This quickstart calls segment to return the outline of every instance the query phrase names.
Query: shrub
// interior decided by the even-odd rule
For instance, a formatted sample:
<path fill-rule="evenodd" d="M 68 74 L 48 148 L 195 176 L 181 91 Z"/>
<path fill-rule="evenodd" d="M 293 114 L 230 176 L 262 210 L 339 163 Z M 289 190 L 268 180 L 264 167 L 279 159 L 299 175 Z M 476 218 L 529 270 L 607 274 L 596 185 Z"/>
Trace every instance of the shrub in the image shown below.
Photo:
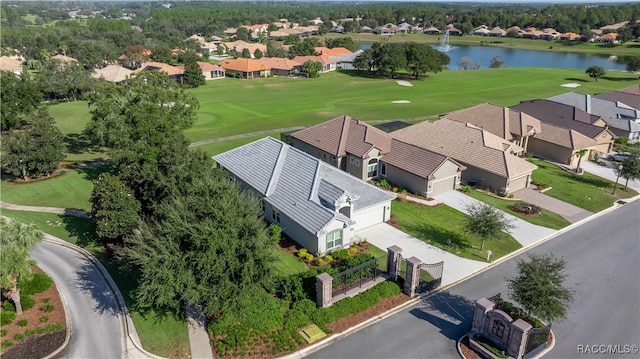
<path fill-rule="evenodd" d="M 14 343 L 10 340 L 4 340 L 0 345 L 2 351 L 3 351 L 8 348 L 12 346 L 13 344 Z"/>
<path fill-rule="evenodd" d="M 339 249 L 341 250 L 334 251 L 332 254 L 332 256 L 336 259 L 343 260 L 347 260 L 350 258 L 350 254 L 348 250 L 349 249 Z"/>
<path fill-rule="evenodd" d="M 39 309 L 44 312 L 50 312 L 54 310 L 56 308 L 53 305 L 47 304 L 42 306 Z"/>
<path fill-rule="evenodd" d="M 21 300 L 20 300 L 22 307 L 23 311 L 28 310 L 34 307 L 36 303 L 35 302 L 35 301 L 31 296 L 27 295 L 21 295 Z"/>
<path fill-rule="evenodd" d="M 356 255 L 354 254 L 358 253 L 358 251 L 357 247 L 353 246 L 348 249 L 348 252 L 350 256 Z"/>
<path fill-rule="evenodd" d="M 24 319 L 22 319 L 17 322 L 17 326 L 24 327 L 28 325 L 28 320 Z"/>
<path fill-rule="evenodd" d="M 294 301 L 302 299 L 306 297 L 306 294 L 303 288 L 303 281 L 300 275 L 290 275 L 292 276 L 280 277 L 276 279 L 275 288 L 274 293 L 280 298 L 289 301 Z"/>
<path fill-rule="evenodd" d="M 381 187 L 389 189 L 391 186 L 389 182 L 386 178 L 384 178 L 380 180 L 379 179 L 378 183 Z"/>
<path fill-rule="evenodd" d="M 4 329 L 0 330 L 0 336 L 3 337 L 7 335 L 8 334 L 8 330 L 7 329 Z"/>
<path fill-rule="evenodd" d="M 316 309 L 316 303 L 311 300 L 307 299 L 302 299 L 293 303 L 292 308 L 292 310 L 299 311 L 303 313 L 308 316 L 312 314 Z"/>
<path fill-rule="evenodd" d="M 43 300 L 42 298 L 42 303 L 48 303 L 50 300 L 50 298 L 44 298 Z"/>
<path fill-rule="evenodd" d="M 39 333 L 38 332 L 36 329 L 30 329 L 26 331 L 25 334 L 26 337 L 30 337 L 35 335 Z"/>
<path fill-rule="evenodd" d="M 5 309 L 5 310 L 0 311 L 0 324 L 3 326 L 11 324 L 15 319 L 16 315 L 15 311 L 10 311 Z"/>
<path fill-rule="evenodd" d="M 300 258 L 305 259 L 308 253 L 308 250 L 306 248 L 302 248 L 298 251 L 297 256 Z"/>
<path fill-rule="evenodd" d="M 284 326 L 285 330 L 291 330 L 295 331 L 295 330 L 304 326 L 309 322 L 309 316 L 304 313 L 300 311 L 295 310 L 291 310 L 286 316 Z"/>
<path fill-rule="evenodd" d="M 324 260 L 328 263 L 331 263 L 333 261 L 333 257 L 330 255 L 328 254 L 324 256 Z"/>
<path fill-rule="evenodd" d="M 41 321 L 39 322 L 46 323 L 49 319 L 49 317 L 48 316 L 44 316 L 39 319 Z"/>
<path fill-rule="evenodd" d="M 34 273 L 31 280 L 25 282 L 20 284 L 21 294 L 24 295 L 31 295 L 43 292 L 50 288 L 53 283 L 52 279 L 47 275 L 43 273 Z"/>
<path fill-rule="evenodd" d="M 25 336 L 25 335 L 21 333 L 17 333 L 14 337 L 14 338 L 16 341 L 20 341 L 24 340 Z"/>
<path fill-rule="evenodd" d="M 65 324 L 61 323 L 57 324 L 53 324 L 46 327 L 47 332 L 50 333 L 51 333 L 65 329 Z"/>
<path fill-rule="evenodd" d="M 504 351 L 497 347 L 489 340 L 480 335 L 474 337 L 474 340 L 478 343 L 484 348 L 486 349 L 499 358 L 507 358 L 507 356 Z"/>
<path fill-rule="evenodd" d="M 470 193 L 472 189 L 471 188 L 469 185 L 460 185 L 460 191 L 461 191 L 465 193 Z"/>
<path fill-rule="evenodd" d="M 5 300 L 2 304 L 3 310 L 6 311 L 11 311 L 15 312 L 15 307 L 12 301 L 8 300 Z"/>

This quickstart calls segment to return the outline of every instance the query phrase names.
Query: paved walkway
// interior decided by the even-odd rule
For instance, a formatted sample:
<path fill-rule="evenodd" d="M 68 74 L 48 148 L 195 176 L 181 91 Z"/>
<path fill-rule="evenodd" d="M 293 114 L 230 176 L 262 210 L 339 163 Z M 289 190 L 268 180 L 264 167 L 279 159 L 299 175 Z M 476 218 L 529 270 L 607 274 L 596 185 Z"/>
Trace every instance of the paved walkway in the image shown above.
<path fill-rule="evenodd" d="M 600 160 L 606 164 L 604 167 L 592 161 L 586 161 L 580 165 L 584 171 L 615 182 L 617 178 L 616 169 L 617 164 L 604 160 Z M 636 180 L 632 181 L 630 179 L 628 186 L 636 190 L 636 191 L 640 191 L 640 180 Z M 626 180 L 623 178 L 619 178 L 619 188 L 624 187 Z"/>
<path fill-rule="evenodd" d="M 535 225 L 525 221 L 505 212 L 503 212 L 506 218 L 511 221 L 514 227 L 510 234 L 523 246 L 528 246 L 556 232 L 555 230 L 540 226 Z M 482 204 L 484 203 L 475 199 L 458 191 L 448 191 L 450 192 L 435 196 L 436 200 L 460 211 L 467 214 L 466 208 L 471 204 Z"/>
<path fill-rule="evenodd" d="M 5 209 L 25 211 L 34 212 L 42 212 L 59 214 L 72 216 L 84 218 L 89 218 L 89 213 L 81 210 L 52 207 L 31 206 L 14 204 L 5 202 L 0 200 L 0 208 L 5 208 Z"/>
<path fill-rule="evenodd" d="M 570 222 L 573 223 L 577 222 L 594 214 L 584 209 L 541 193 L 536 190 L 529 187 L 518 191 L 514 193 L 514 197 L 557 214 L 561 216 Z"/>

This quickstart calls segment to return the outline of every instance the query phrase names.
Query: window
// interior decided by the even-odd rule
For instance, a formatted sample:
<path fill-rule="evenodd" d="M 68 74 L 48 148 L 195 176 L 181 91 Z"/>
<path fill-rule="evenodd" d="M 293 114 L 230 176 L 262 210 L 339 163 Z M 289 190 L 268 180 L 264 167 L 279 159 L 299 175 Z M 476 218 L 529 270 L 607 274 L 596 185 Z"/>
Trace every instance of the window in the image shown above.
<path fill-rule="evenodd" d="M 351 164 L 354 164 L 354 158 L 352 157 L 349 158 Z"/>
<path fill-rule="evenodd" d="M 360 166 L 360 160 L 359 159 L 355 159 L 355 164 L 356 166 Z"/>
<path fill-rule="evenodd" d="M 342 245 L 342 230 L 337 230 L 335 231 L 327 234 L 326 238 L 327 240 L 326 245 L 326 249 L 328 250 Z"/>
<path fill-rule="evenodd" d="M 273 220 L 277 223 L 280 223 L 280 212 L 276 207 L 272 207 L 272 216 Z"/>
<path fill-rule="evenodd" d="M 384 163 L 380 163 L 380 173 L 382 176 L 386 176 L 386 164 Z"/>
<path fill-rule="evenodd" d="M 377 176 L 378 166 L 378 160 L 376 159 L 372 159 L 368 162 L 367 171 L 367 176 L 368 178 L 372 178 Z"/>

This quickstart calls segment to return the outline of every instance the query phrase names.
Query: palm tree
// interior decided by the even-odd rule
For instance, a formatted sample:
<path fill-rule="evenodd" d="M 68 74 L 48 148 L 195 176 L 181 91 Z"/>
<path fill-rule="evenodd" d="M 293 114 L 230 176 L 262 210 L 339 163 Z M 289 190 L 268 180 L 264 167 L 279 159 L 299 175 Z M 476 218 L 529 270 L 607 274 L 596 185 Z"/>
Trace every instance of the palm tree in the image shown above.
<path fill-rule="evenodd" d="M 68 46 L 63 42 L 62 41 L 59 45 L 59 49 L 60 53 L 64 56 L 66 56 L 66 52 L 68 51 Z"/>
<path fill-rule="evenodd" d="M 44 61 L 48 60 L 50 56 L 50 52 L 46 49 L 42 49 L 40 52 L 40 55 Z"/>
<path fill-rule="evenodd" d="M 24 225 L 16 221 L 10 222 L 3 218 L 0 218 L 0 286 L 6 290 L 5 295 L 13 301 L 15 306 L 17 315 L 22 314 L 22 309 L 20 301 L 20 291 L 17 287 L 18 281 L 29 280 L 32 274 L 32 268 L 36 262 L 30 258 L 29 252 L 35 245 L 43 239 L 43 234 L 34 224 Z"/>
<path fill-rule="evenodd" d="M 576 151 L 575 155 L 578 159 L 576 170 L 577 173 L 580 173 L 580 166 L 582 157 L 586 155 L 588 151 L 587 149 L 582 149 L 577 151 Z"/>

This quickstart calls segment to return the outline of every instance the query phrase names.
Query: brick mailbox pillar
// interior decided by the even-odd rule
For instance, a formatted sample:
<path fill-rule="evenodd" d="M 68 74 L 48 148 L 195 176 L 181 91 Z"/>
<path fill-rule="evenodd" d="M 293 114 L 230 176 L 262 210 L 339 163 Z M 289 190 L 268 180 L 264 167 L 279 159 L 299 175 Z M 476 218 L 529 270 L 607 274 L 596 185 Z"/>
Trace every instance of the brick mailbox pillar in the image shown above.
<path fill-rule="evenodd" d="M 412 297 L 416 295 L 416 290 L 419 283 L 419 279 L 420 275 L 418 266 L 423 263 L 421 260 L 415 257 L 409 257 L 406 262 L 407 266 L 406 271 L 406 279 L 404 285 L 404 293 Z"/>
<path fill-rule="evenodd" d="M 394 245 L 388 248 L 387 247 L 388 252 L 387 263 L 387 272 L 390 279 L 395 281 L 397 279 L 398 273 L 400 269 L 400 255 L 402 250 L 399 246 Z"/>
<path fill-rule="evenodd" d="M 528 332 L 533 328 L 531 324 L 521 319 L 518 319 L 511 324 L 512 329 L 507 344 L 508 347 L 507 354 L 515 358 L 523 358 L 525 352 L 527 340 Z"/>
<path fill-rule="evenodd" d="M 318 307 L 322 308 L 331 306 L 332 302 L 333 295 L 332 290 L 332 285 L 333 277 L 326 273 L 320 273 L 316 278 L 316 303 Z"/>

